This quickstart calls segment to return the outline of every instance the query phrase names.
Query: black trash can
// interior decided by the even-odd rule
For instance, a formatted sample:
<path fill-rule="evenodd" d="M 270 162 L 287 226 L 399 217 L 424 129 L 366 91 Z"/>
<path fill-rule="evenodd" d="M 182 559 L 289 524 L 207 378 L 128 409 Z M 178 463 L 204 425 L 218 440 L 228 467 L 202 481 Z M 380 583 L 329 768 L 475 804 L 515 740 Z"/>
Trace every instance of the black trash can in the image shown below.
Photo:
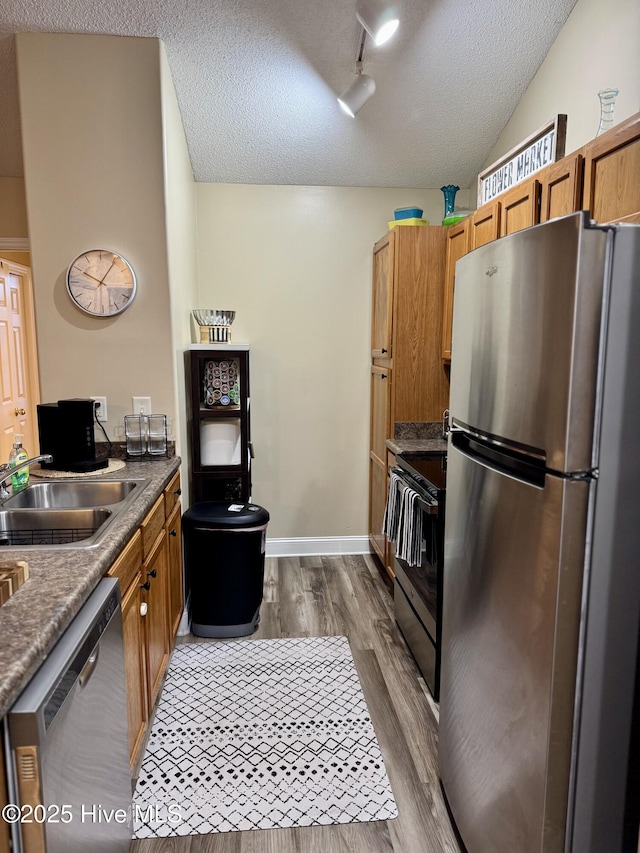
<path fill-rule="evenodd" d="M 199 502 L 189 508 L 183 516 L 183 527 L 185 570 L 188 580 L 190 600 L 189 612 L 192 633 L 198 637 L 225 638 L 248 636 L 255 631 L 259 620 L 259 611 L 263 596 L 263 590 L 266 532 L 269 515 L 266 509 L 253 503 L 237 504 L 226 502 Z"/>

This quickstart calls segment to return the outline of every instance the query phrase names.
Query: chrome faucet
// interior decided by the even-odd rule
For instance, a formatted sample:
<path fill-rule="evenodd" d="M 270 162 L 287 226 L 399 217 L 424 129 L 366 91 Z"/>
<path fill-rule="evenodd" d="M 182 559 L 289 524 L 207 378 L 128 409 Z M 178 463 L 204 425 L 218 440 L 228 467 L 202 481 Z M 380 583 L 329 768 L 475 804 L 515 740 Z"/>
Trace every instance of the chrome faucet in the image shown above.
<path fill-rule="evenodd" d="M 10 495 L 6 487 L 6 482 L 10 479 L 11 475 L 19 470 L 40 462 L 51 462 L 53 457 L 49 454 L 42 454 L 25 460 L 12 467 L 8 463 L 0 464 L 0 500 L 6 500 Z"/>

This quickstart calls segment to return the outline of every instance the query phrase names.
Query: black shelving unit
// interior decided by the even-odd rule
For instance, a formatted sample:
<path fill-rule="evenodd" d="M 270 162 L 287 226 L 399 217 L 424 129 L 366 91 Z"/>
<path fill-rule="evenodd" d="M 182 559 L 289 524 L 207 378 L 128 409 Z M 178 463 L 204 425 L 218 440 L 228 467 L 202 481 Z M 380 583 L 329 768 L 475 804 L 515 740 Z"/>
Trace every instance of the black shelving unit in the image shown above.
<path fill-rule="evenodd" d="M 229 501 L 248 502 L 251 496 L 251 465 L 249 371 L 249 346 L 244 344 L 192 344 L 185 354 L 186 382 L 188 413 L 188 429 L 192 501 Z M 213 458 L 204 434 L 215 434 L 216 424 L 237 422 L 236 431 L 239 436 L 239 458 L 221 461 Z"/>

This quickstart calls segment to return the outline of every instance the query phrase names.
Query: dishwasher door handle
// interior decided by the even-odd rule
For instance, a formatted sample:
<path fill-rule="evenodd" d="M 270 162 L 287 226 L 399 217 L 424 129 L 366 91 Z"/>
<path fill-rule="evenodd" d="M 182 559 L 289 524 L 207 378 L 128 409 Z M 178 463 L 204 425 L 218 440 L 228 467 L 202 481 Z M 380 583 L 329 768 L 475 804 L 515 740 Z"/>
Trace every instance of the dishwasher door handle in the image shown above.
<path fill-rule="evenodd" d="M 84 688 L 91 678 L 96 668 L 99 655 L 99 644 L 97 644 L 81 670 L 78 681 L 80 688 Z"/>

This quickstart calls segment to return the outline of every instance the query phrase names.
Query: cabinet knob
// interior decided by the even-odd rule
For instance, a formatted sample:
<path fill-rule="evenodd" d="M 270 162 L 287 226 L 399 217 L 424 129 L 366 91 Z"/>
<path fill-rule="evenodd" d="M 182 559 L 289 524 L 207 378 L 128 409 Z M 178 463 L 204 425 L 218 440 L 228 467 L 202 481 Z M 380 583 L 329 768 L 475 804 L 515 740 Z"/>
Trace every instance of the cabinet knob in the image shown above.
<path fill-rule="evenodd" d="M 174 494 L 178 496 L 179 496 L 183 493 L 182 492 L 181 488 L 178 488 L 174 490 Z"/>
<path fill-rule="evenodd" d="M 147 577 L 149 577 L 156 578 L 157 576 L 157 571 L 158 570 L 154 569 L 148 572 L 147 573 Z"/>
<path fill-rule="evenodd" d="M 140 606 L 140 615 L 142 616 L 146 616 L 148 608 L 148 604 L 146 602 L 142 602 Z"/>
<path fill-rule="evenodd" d="M 169 531 L 169 535 L 173 537 L 176 537 L 177 535 L 177 530 L 175 529 L 173 529 Z"/>
<path fill-rule="evenodd" d="M 141 588 L 147 590 L 149 590 L 151 585 L 150 583 L 151 582 L 147 580 L 146 582 L 141 584 Z"/>
<path fill-rule="evenodd" d="M 388 350 L 386 348 L 382 348 L 381 351 L 382 355 L 383 354 L 387 353 Z"/>
<path fill-rule="evenodd" d="M 380 376 L 381 380 L 385 380 L 387 378 L 387 374 L 382 373 Z"/>

